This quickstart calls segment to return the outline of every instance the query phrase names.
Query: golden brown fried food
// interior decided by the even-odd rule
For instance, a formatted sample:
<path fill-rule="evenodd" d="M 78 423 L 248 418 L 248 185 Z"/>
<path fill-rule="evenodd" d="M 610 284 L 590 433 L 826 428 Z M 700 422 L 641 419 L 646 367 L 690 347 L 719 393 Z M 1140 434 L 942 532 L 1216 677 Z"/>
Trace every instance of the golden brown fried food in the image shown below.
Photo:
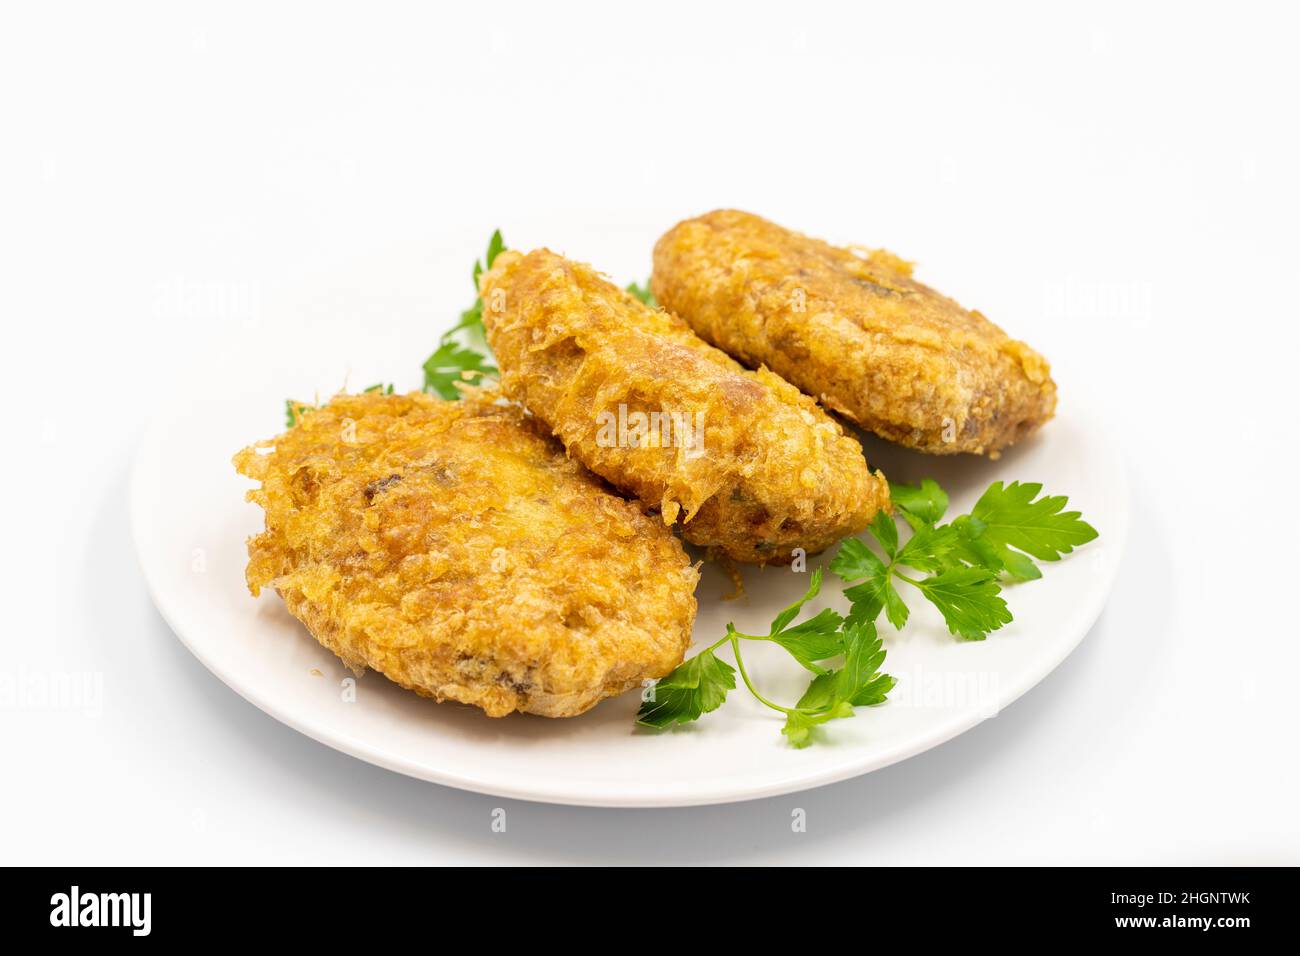
<path fill-rule="evenodd" d="M 469 391 L 464 401 L 441 401 L 417 392 L 406 396 L 344 395 L 304 414 L 298 425 L 276 439 L 248 447 L 233 459 L 238 471 L 262 483 L 247 495 L 266 512 L 266 531 L 250 539 L 247 578 L 252 593 L 271 586 L 319 641 L 354 668 L 370 667 L 421 695 L 473 704 L 495 717 L 518 711 L 557 717 L 577 715 L 605 698 L 671 672 L 690 643 L 698 575 L 672 533 L 608 490 L 515 407 L 494 404 L 494 394 Z"/>
<path fill-rule="evenodd" d="M 481 280 L 487 335 L 502 371 L 502 388 L 549 426 L 575 458 L 619 488 L 660 509 L 666 524 L 680 520 L 683 537 L 742 562 L 789 563 L 796 548 L 812 553 L 864 528 L 888 499 L 887 482 L 868 469 L 859 444 L 811 400 L 767 369 L 751 373 L 698 338 L 677 316 L 648 307 L 585 266 L 543 249 L 528 254 L 502 253 Z"/>
<path fill-rule="evenodd" d="M 1025 344 L 1010 338 L 993 323 L 912 279 L 912 265 L 883 250 L 863 251 L 839 248 L 785 229 L 750 213 L 721 210 L 676 225 L 655 244 L 652 289 L 660 304 L 683 317 L 700 336 L 749 366 L 765 365 L 829 407 L 884 438 L 932 454 L 968 452 L 993 456 L 1052 417 L 1057 394 L 1047 361 Z"/>

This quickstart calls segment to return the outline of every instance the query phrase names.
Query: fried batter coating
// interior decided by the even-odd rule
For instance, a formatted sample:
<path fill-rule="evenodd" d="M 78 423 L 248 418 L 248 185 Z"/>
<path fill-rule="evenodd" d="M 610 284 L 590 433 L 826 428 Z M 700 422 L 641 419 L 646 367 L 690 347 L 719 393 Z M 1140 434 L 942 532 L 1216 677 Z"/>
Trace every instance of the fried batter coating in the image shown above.
<path fill-rule="evenodd" d="M 655 246 L 652 289 L 659 302 L 685 319 L 700 336 L 749 366 L 765 365 L 826 405 L 881 437 L 924 452 L 939 454 L 969 452 L 993 457 L 1052 417 L 1057 394 L 1047 361 L 1024 343 L 1012 339 L 990 321 L 912 279 L 912 265 L 888 252 L 839 248 L 785 229 L 750 213 L 723 209 L 677 224 Z"/>
<path fill-rule="evenodd" d="M 610 493 L 516 407 L 494 404 L 495 394 L 470 390 L 464 401 L 441 401 L 426 395 L 343 395 L 303 415 L 298 425 L 276 439 L 258 443 L 234 456 L 237 471 L 262 483 L 247 496 L 265 510 L 266 530 L 248 541 L 247 582 L 253 594 L 272 586 L 316 638 L 355 669 L 370 667 L 423 696 L 475 705 L 496 718 L 516 710 L 558 718 L 582 713 L 603 699 L 668 673 L 681 661 L 691 639 L 698 574 L 671 533 L 631 503 Z"/>
<path fill-rule="evenodd" d="M 649 307 L 584 266 L 542 249 L 523 255 L 503 252 L 481 280 L 486 331 L 502 372 L 502 389 L 547 424 L 572 455 L 618 488 L 661 510 L 665 524 L 677 522 L 685 539 L 745 563 L 789 563 L 796 547 L 810 554 L 864 528 L 888 499 L 887 482 L 869 471 L 858 442 L 797 389 L 764 368 L 752 373 L 697 337 L 684 322 L 669 313 Z"/>

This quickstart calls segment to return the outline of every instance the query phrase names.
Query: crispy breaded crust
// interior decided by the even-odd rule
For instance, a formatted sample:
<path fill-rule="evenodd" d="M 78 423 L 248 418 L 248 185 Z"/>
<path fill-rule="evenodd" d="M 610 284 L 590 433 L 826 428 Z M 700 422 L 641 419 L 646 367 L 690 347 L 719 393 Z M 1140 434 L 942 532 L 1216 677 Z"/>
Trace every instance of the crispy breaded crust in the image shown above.
<path fill-rule="evenodd" d="M 266 531 L 248 540 L 250 591 L 272 586 L 317 639 L 354 668 L 370 667 L 423 696 L 472 704 L 497 717 L 515 710 L 556 717 L 577 715 L 606 698 L 668 673 L 681 661 L 691 639 L 698 574 L 671 533 L 632 504 L 612 494 L 516 407 L 493 404 L 494 394 L 470 391 L 464 401 L 441 401 L 428 396 L 340 395 L 276 439 L 248 447 L 233 458 L 238 471 L 262 483 L 247 496 L 266 512 Z"/>
<path fill-rule="evenodd" d="M 625 492 L 660 510 L 666 523 L 679 522 L 686 540 L 748 563 L 789 563 L 796 547 L 812 553 L 864 528 L 888 499 L 887 482 L 869 471 L 859 444 L 810 399 L 768 370 L 750 372 L 697 337 L 678 317 L 648 307 L 585 266 L 543 249 L 524 255 L 503 252 L 480 281 L 488 337 L 502 371 L 502 389 L 552 428 L 572 456 Z M 608 423 L 621 415 L 624 419 L 636 413 L 678 413 L 686 423 L 702 422 L 703 451 L 663 440 L 662 429 L 639 444 L 609 441 Z"/>
<path fill-rule="evenodd" d="M 1023 343 L 1010 338 L 993 323 L 912 279 L 910 264 L 883 250 L 861 251 L 835 247 L 737 210 L 720 210 L 679 224 L 660 238 L 654 250 L 653 293 L 664 307 L 682 316 L 700 336 L 749 366 L 765 365 L 829 407 L 884 438 L 932 454 L 968 452 L 993 456 L 1052 417 L 1057 394 L 1047 361 Z"/>

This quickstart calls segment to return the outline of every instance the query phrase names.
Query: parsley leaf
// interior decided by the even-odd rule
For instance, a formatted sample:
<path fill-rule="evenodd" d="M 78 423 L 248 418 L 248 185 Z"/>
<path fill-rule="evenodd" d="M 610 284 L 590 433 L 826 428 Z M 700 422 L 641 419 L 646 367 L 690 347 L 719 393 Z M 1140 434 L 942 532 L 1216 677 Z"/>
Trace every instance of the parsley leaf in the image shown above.
<path fill-rule="evenodd" d="M 985 527 L 983 522 L 969 515 L 964 515 L 957 518 L 951 523 L 951 527 L 956 533 L 950 555 L 953 567 L 967 566 L 984 568 L 996 574 L 1004 570 L 1004 563 L 994 546 L 981 538 Z"/>
<path fill-rule="evenodd" d="M 853 716 L 852 706 L 844 702 L 838 702 L 833 709 L 818 713 L 812 713 L 799 709 L 792 709 L 787 712 L 787 718 L 781 732 L 795 748 L 802 749 L 814 742 L 813 732 L 816 727 L 833 719 Z"/>
<path fill-rule="evenodd" d="M 893 558 L 897 550 L 898 542 L 898 534 L 897 525 L 893 517 L 882 509 L 876 514 L 868 528 L 873 537 L 878 541 L 888 556 Z"/>
<path fill-rule="evenodd" d="M 475 261 L 472 274 L 476 297 L 472 306 L 461 313 L 458 322 L 440 337 L 438 349 L 426 360 L 423 367 L 425 375 L 424 390 L 434 392 L 444 399 L 455 400 L 461 398 L 455 382 L 466 381 L 477 383 L 484 376 L 494 376 L 498 373 L 486 344 L 482 298 L 477 294 L 479 279 L 484 271 L 491 268 L 498 255 L 506 248 L 500 230 L 495 230 L 490 239 L 484 259 Z M 455 342 L 456 335 L 467 331 L 476 343 L 482 344 L 482 351 L 472 345 Z"/>
<path fill-rule="evenodd" d="M 457 323 L 442 335 L 440 342 L 445 343 L 450 340 L 458 332 L 468 330 L 480 336 L 486 336 L 482 318 L 482 302 L 479 298 L 471 308 L 462 312 Z"/>
<path fill-rule="evenodd" d="M 817 569 L 812 572 L 809 587 L 803 596 L 791 605 L 780 612 L 772 622 L 770 634 L 774 635 L 785 628 L 798 614 L 804 604 L 819 594 L 823 576 L 821 570 Z"/>
<path fill-rule="evenodd" d="M 813 730 L 829 721 L 854 716 L 854 705 L 881 703 L 893 685 L 893 678 L 877 673 L 886 654 L 871 622 L 847 625 L 841 615 L 828 608 L 801 622 L 794 623 L 805 604 L 819 593 L 823 574 L 815 570 L 808 589 L 802 597 L 775 617 L 767 635 L 740 634 L 730 622 L 723 637 L 678 667 L 655 686 L 654 700 L 644 701 L 638 715 L 638 723 L 658 727 L 692 721 L 721 705 L 735 684 L 736 669 L 751 694 L 764 705 L 785 715 L 782 732 L 793 747 L 802 748 L 815 741 Z M 781 646 L 815 675 L 800 701 L 792 708 L 770 701 L 755 688 L 742 660 L 741 642 L 745 640 L 769 641 Z M 717 659 L 714 651 L 729 642 L 736 661 L 735 669 Z M 839 669 L 827 669 L 816 663 L 843 655 L 844 663 Z"/>
<path fill-rule="evenodd" d="M 852 624 L 874 623 L 881 610 L 885 610 L 887 618 L 898 630 L 905 626 L 910 611 L 892 581 L 891 572 L 882 566 L 881 571 L 871 576 L 862 584 L 846 589 L 844 593 L 853 603 L 848 620 Z"/>
<path fill-rule="evenodd" d="M 1097 537 L 1097 531 L 1082 520 L 1079 511 L 1062 511 L 1069 500 L 1064 496 L 1045 496 L 1035 499 L 1043 489 L 1041 483 L 994 482 L 972 509 L 971 516 L 983 524 L 979 538 L 994 547 L 1012 577 L 1024 578 L 1029 567 L 1033 577 L 1039 576 L 1038 569 L 1018 552 L 1024 552 L 1038 560 L 1053 561 Z"/>
<path fill-rule="evenodd" d="M 831 564 L 832 571 L 846 581 L 862 580 L 861 584 L 846 589 L 844 593 L 852 603 L 848 620 L 850 624 L 874 623 L 883 608 L 892 625 L 900 629 L 907 623 L 909 611 L 892 581 L 892 573 L 896 558 L 887 565 L 859 539 L 850 539 L 844 543 Z M 877 520 L 870 528 L 879 541 L 881 534 L 876 534 Z M 896 544 L 896 533 L 890 545 L 882 544 L 887 550 Z M 886 521 L 893 525 L 893 519 L 886 515 Z M 886 532 L 885 539 L 890 540 Z"/>
<path fill-rule="evenodd" d="M 839 669 L 819 674 L 812 681 L 794 709 L 789 712 L 783 732 L 794 747 L 803 747 L 813 742 L 815 729 L 830 720 L 854 716 L 854 706 L 869 706 L 882 703 L 896 682 L 892 676 L 878 673 L 886 655 L 873 624 L 847 626 L 844 635 L 844 665 Z"/>
<path fill-rule="evenodd" d="M 840 677 L 840 671 L 829 671 L 814 678 L 797 704 L 797 709 L 816 712 L 831 707 L 836 700 L 837 688 Z M 860 685 L 848 701 L 852 706 L 871 706 L 885 702 L 888 693 L 898 682 L 890 675 L 877 673 Z"/>
<path fill-rule="evenodd" d="M 728 692 L 735 687 L 735 669 L 717 658 L 711 650 L 706 650 L 686 661 L 654 686 L 650 699 L 643 701 L 637 716 L 637 722 L 643 725 L 660 728 L 692 721 L 722 705 Z"/>
<path fill-rule="evenodd" d="M 935 525 L 941 520 L 948 506 L 949 501 L 948 494 L 932 479 L 924 479 L 918 487 L 901 483 L 889 482 L 891 500 L 896 509 L 901 509 L 905 518 L 914 529 L 921 525 Z"/>
<path fill-rule="evenodd" d="M 837 671 L 830 670 L 816 676 L 812 679 L 804 693 L 796 704 L 796 709 L 813 712 L 823 710 L 831 706 L 835 700 L 835 695 L 837 684 Z"/>
<path fill-rule="evenodd" d="M 844 541 L 830 564 L 831 571 L 845 581 L 852 581 L 871 576 L 878 570 L 882 573 L 885 569 L 885 563 L 859 539 L 851 538 Z"/>
<path fill-rule="evenodd" d="M 486 356 L 470 348 L 450 342 L 441 345 L 424 363 L 424 391 L 434 391 L 444 399 L 455 400 L 461 397 L 455 383 L 464 381 L 477 382 L 483 375 L 496 375 L 497 369 L 489 363 Z"/>
<path fill-rule="evenodd" d="M 288 399 L 285 401 L 286 419 L 286 427 L 291 428 L 295 427 L 305 414 L 315 407 L 296 400 Z"/>
<path fill-rule="evenodd" d="M 650 281 L 647 279 L 643 286 L 633 282 L 626 287 L 626 291 L 645 304 L 652 308 L 658 308 L 658 303 L 651 290 L 650 285 Z"/>
<path fill-rule="evenodd" d="M 881 702 L 894 682 L 893 678 L 878 672 L 887 655 L 872 623 L 847 628 L 844 639 L 845 649 L 843 666 L 835 675 L 834 693 L 837 700 L 845 701 L 855 706 L 864 706 Z"/>
<path fill-rule="evenodd" d="M 896 555 L 896 563 L 921 570 L 940 571 L 952 566 L 960 557 L 962 542 L 959 529 L 952 525 L 934 526 L 922 525 Z"/>
<path fill-rule="evenodd" d="M 816 674 L 823 670 L 816 662 L 837 656 L 842 650 L 842 641 L 839 632 L 844 619 L 839 613 L 831 609 L 824 609 L 811 619 L 771 635 L 770 639 L 784 648 L 802 665 Z"/>
<path fill-rule="evenodd" d="M 895 628 L 900 630 L 905 626 L 909 616 L 909 610 L 891 579 L 887 580 L 883 592 L 884 604 L 886 617 Z"/>
<path fill-rule="evenodd" d="M 989 632 L 1000 628 L 1013 619 L 1005 602 L 999 595 L 1001 590 L 992 573 L 983 568 L 955 568 L 916 582 L 918 589 L 940 610 L 950 631 L 968 640 L 983 640 Z"/>
<path fill-rule="evenodd" d="M 863 584 L 846 589 L 844 593 L 852 603 L 848 619 L 851 624 L 874 623 L 885 604 L 885 590 L 888 583 L 889 570 L 886 564 L 859 539 L 849 539 L 843 543 L 830 565 L 832 572 L 847 582 L 862 580 Z"/>
<path fill-rule="evenodd" d="M 499 253 L 506 249 L 501 232 L 497 229 L 490 238 L 485 257 L 487 269 L 491 269 Z"/>

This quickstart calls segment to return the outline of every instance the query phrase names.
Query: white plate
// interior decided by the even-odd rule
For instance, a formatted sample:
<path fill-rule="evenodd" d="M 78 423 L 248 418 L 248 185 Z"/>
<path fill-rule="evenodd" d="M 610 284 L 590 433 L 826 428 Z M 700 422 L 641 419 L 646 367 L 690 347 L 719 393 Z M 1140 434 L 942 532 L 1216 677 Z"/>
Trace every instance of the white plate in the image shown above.
<path fill-rule="evenodd" d="M 269 714 L 318 741 L 375 764 L 430 781 L 503 797 L 598 806 L 682 806 L 760 798 L 836 782 L 905 759 L 958 735 L 1013 701 L 1045 676 L 1075 648 L 1103 608 L 1121 556 L 1129 517 L 1124 469 L 1102 430 L 1067 408 L 1040 436 L 996 461 L 923 457 L 869 440 L 868 459 L 899 480 L 934 476 L 952 493 L 952 515 L 968 509 L 987 484 L 996 479 L 1042 481 L 1047 491 L 1066 494 L 1100 532 L 1100 538 L 1058 563 L 1047 565 L 1042 580 L 1011 587 L 1007 596 L 1016 620 L 984 642 L 966 643 L 949 636 L 936 612 L 915 595 L 907 595 L 914 616 L 902 634 L 881 621 L 889 654 L 884 668 L 900 680 L 888 703 L 829 726 L 824 742 L 800 751 L 786 746 L 778 716 L 754 702 L 742 687 L 723 708 L 690 727 L 660 733 L 635 728 L 636 693 L 605 702 L 579 718 L 556 720 L 520 715 L 494 720 L 472 708 L 423 700 L 372 672 L 355 682 L 355 701 L 347 700 L 349 671 L 315 642 L 272 593 L 253 600 L 244 585 L 245 538 L 261 528 L 261 510 L 242 499 L 250 483 L 233 472 L 229 457 L 247 442 L 269 435 L 284 397 L 278 389 L 261 396 L 200 401 L 154 422 L 139 447 L 131 485 L 132 525 L 140 561 L 156 606 L 187 647 L 229 686 Z M 746 569 L 747 598 L 723 601 L 730 585 L 717 568 L 707 565 L 699 589 L 698 642 L 715 641 L 729 619 L 753 634 L 805 589 L 808 576 L 785 569 Z M 790 659 L 759 645 L 746 655 L 752 677 L 774 699 L 794 701 L 807 677 Z M 847 607 L 830 575 L 819 606 Z M 813 568 L 830 560 L 824 555 L 809 560 Z"/>

